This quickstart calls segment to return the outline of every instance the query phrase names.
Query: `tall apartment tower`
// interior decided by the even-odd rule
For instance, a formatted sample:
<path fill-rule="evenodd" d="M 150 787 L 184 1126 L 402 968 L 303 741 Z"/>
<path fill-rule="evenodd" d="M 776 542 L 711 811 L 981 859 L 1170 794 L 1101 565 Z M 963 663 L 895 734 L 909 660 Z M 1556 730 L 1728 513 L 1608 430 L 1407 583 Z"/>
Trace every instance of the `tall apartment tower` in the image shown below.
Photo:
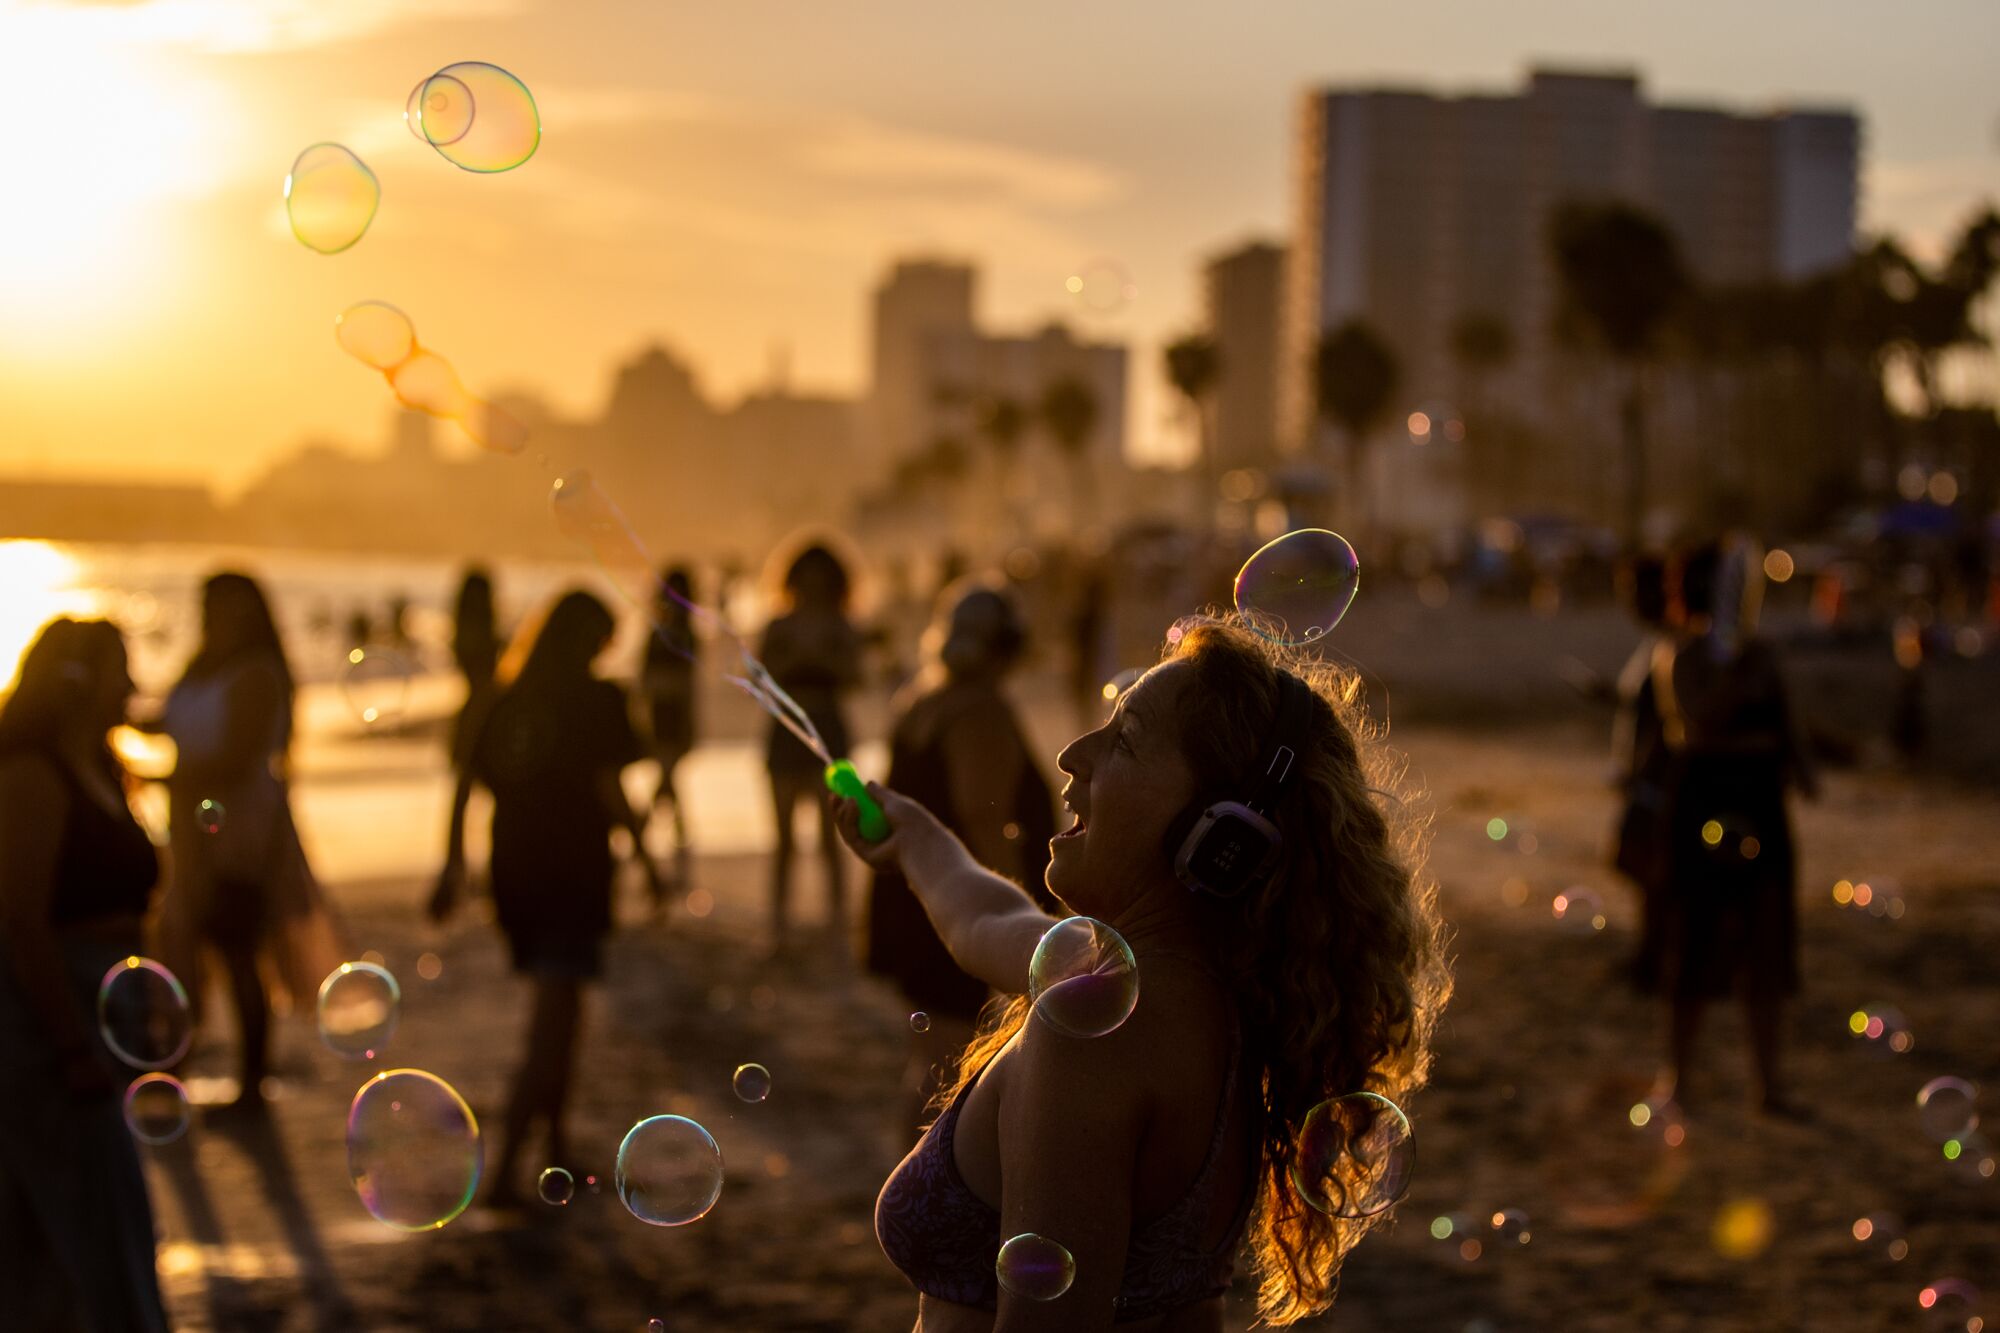
<path fill-rule="evenodd" d="M 1392 345 L 1402 366 L 1401 406 L 1455 399 L 1461 386 L 1450 355 L 1451 327 L 1469 313 L 1497 316 L 1510 327 L 1516 355 L 1507 379 L 1516 408 L 1531 417 L 1547 399 L 1557 287 L 1548 249 L 1548 220 L 1569 200 L 1624 199 L 1651 210 L 1667 222 L 1697 280 L 1718 285 L 1797 277 L 1838 264 L 1853 252 L 1860 129 L 1856 115 L 1842 110 L 1782 111 L 1769 115 L 1647 103 L 1635 74 L 1535 70 L 1521 94 L 1452 96 L 1400 89 L 1311 90 L 1300 103 L 1295 164 L 1293 233 L 1285 282 L 1279 399 L 1280 435 L 1295 450 L 1316 440 L 1310 359 L 1322 331 L 1362 318 Z"/>
<path fill-rule="evenodd" d="M 1214 257 L 1204 267 L 1205 328 L 1217 347 L 1221 369 L 1211 404 L 1210 437 L 1218 472 L 1236 468 L 1267 467 L 1276 459 L 1278 440 L 1278 377 L 1285 250 L 1279 245 L 1256 240 Z"/>
<path fill-rule="evenodd" d="M 871 412 L 875 458 L 890 463 L 906 458 L 931 442 L 921 438 L 933 416 L 933 396 L 937 387 L 929 382 L 929 342 L 940 335 L 971 335 L 974 331 L 975 270 L 967 264 L 934 260 L 908 260 L 898 262 L 873 296 Z"/>

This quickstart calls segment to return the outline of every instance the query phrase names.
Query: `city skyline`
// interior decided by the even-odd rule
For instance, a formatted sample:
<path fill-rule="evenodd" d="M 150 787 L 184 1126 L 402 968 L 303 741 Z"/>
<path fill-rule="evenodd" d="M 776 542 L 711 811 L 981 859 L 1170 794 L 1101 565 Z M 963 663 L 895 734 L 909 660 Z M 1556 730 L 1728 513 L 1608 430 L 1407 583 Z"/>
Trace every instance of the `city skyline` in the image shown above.
<path fill-rule="evenodd" d="M 1496 17 L 1433 2 L 1363 23 L 1287 4 L 1229 23 L 1194 6 L 1113 6 L 1081 16 L 1047 5 L 950 19 L 898 4 L 835 17 L 763 6 L 741 14 L 668 14 L 607 2 L 559 14 L 531 0 L 454 0 L 433 6 L 244 4 L 231 0 L 158 0 L 123 7 L 0 4 L 0 97 L 46 108 L 50 68 L 93 69 L 93 98 L 69 104 L 64 133 L 32 130 L 13 178 L 33 202 L 0 236 L 0 471 L 200 479 L 232 489 L 303 439 L 370 436 L 384 407 L 381 384 L 339 355 L 329 334 L 333 313 L 363 296 L 397 300 L 480 391 L 530 390 L 572 416 L 599 410 L 610 391 L 604 368 L 659 340 L 688 356 L 712 396 L 729 401 L 763 384 L 780 347 L 801 390 L 858 397 L 867 388 L 867 292 L 895 256 L 928 252 L 980 265 L 991 324 L 1027 330 L 1066 317 L 1087 337 L 1131 344 L 1131 447 L 1144 460 L 1180 446 L 1157 365 L 1161 342 L 1200 322 L 1203 261 L 1251 238 L 1288 238 L 1294 101 L 1306 88 L 1376 83 L 1461 93 L 1513 86 L 1531 65 L 1636 69 L 1655 98 L 1755 110 L 1790 104 L 1850 103 L 1864 118 L 1861 228 L 1896 231 L 1923 253 L 2000 185 L 1992 99 L 1975 72 L 2000 19 L 1978 4 L 1927 5 L 1924 25 L 1855 5 L 1780 5 L 1788 23 L 1688 22 L 1549 0 Z M 476 180 L 441 164 L 398 123 L 403 94 L 429 68 L 470 54 L 516 68 L 540 98 L 546 135 L 538 157 L 506 177 Z M 285 236 L 275 186 L 298 147 L 342 137 L 378 170 L 385 199 L 373 232 L 349 254 L 322 259 Z M 1137 286 L 1128 309 L 1092 319 L 1062 288 L 1066 275 L 1100 254 L 1118 259 Z"/>

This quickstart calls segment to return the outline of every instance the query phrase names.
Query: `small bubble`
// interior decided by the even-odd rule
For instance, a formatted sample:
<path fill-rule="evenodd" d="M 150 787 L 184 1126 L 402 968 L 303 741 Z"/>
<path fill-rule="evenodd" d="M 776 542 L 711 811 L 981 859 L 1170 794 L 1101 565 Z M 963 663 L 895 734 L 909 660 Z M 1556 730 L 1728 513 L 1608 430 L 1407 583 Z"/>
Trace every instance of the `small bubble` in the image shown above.
<path fill-rule="evenodd" d="M 562 1167 L 550 1167 L 541 1172 L 538 1182 L 538 1193 L 543 1202 L 555 1206 L 567 1205 L 575 1193 L 575 1181 L 570 1172 Z"/>
<path fill-rule="evenodd" d="M 761 1103 L 769 1096 L 772 1084 L 771 1074 L 765 1066 L 757 1063 L 746 1063 L 738 1066 L 734 1072 L 731 1085 L 737 1097 L 747 1103 Z"/>
<path fill-rule="evenodd" d="M 1056 1241 L 1034 1233 L 1022 1233 L 1011 1238 L 1001 1246 L 996 1261 L 996 1275 L 1001 1286 L 1013 1295 L 1032 1300 L 1047 1301 L 1059 1298 L 1071 1287 L 1075 1276 L 1075 1264 L 1072 1254 Z"/>
<path fill-rule="evenodd" d="M 909 1020 L 911 1029 L 917 1033 L 927 1033 L 931 1027 L 931 1018 L 926 1012 L 916 1011 L 911 1014 Z"/>
<path fill-rule="evenodd" d="M 199 828 L 206 834 L 215 834 L 221 831 L 226 821 L 226 810 L 220 802 L 210 799 L 202 799 L 196 807 L 196 821 Z"/>

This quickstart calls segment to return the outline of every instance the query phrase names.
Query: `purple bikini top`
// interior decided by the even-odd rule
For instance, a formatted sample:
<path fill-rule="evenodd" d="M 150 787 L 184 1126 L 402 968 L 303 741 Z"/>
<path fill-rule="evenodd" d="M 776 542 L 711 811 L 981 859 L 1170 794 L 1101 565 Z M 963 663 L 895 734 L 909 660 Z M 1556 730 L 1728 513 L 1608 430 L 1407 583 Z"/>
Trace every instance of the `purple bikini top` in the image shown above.
<path fill-rule="evenodd" d="M 874 1219 L 878 1241 L 887 1258 L 923 1293 L 937 1299 L 986 1310 L 997 1309 L 996 1262 L 1001 1241 L 999 1212 L 971 1191 L 954 1164 L 955 1128 L 965 1100 L 979 1079 L 974 1076 L 887 1179 L 878 1197 Z M 1238 1095 L 1241 1032 L 1233 1036 L 1221 1102 L 1207 1153 L 1187 1193 L 1170 1209 L 1131 1233 L 1114 1322 L 1145 1320 L 1227 1292 L 1255 1192 L 1246 1183 L 1219 1170 Z M 1202 1244 L 1203 1221 L 1212 1216 L 1216 1192 L 1240 1188 L 1243 1197 L 1222 1242 L 1212 1247 Z"/>

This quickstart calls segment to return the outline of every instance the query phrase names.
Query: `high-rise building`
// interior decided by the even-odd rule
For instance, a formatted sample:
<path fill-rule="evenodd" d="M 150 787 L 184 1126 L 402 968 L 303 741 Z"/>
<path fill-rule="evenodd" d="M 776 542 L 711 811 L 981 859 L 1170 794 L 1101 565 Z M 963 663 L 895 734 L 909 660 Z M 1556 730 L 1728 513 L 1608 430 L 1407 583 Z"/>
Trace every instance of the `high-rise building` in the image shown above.
<path fill-rule="evenodd" d="M 899 261 L 873 297 L 871 414 L 876 461 L 893 463 L 930 444 L 927 434 L 938 386 L 930 382 L 925 347 L 933 336 L 972 334 L 974 327 L 975 270 L 968 264 L 936 260 Z"/>
<path fill-rule="evenodd" d="M 1557 285 L 1548 245 L 1549 218 L 1567 201 L 1622 199 L 1653 211 L 1668 224 L 1695 279 L 1718 286 L 1797 277 L 1838 264 L 1853 251 L 1860 124 L 1844 110 L 1783 110 L 1767 115 L 1647 103 L 1636 74 L 1536 70 L 1519 95 L 1446 96 L 1405 89 L 1322 89 L 1304 96 L 1298 130 L 1293 238 L 1285 283 L 1279 410 L 1281 439 L 1295 449 L 1317 439 L 1309 359 L 1321 333 L 1350 319 L 1364 320 L 1391 345 L 1401 365 L 1400 409 L 1459 399 L 1465 387 L 1451 356 L 1451 330 L 1466 315 L 1496 316 L 1512 333 L 1513 363 L 1499 388 L 1530 419 L 1558 396 L 1549 391 Z"/>
<path fill-rule="evenodd" d="M 1256 240 L 1212 258 L 1204 268 L 1205 325 L 1219 355 L 1220 372 L 1210 407 L 1209 436 L 1217 473 L 1231 469 L 1268 466 L 1276 457 L 1278 437 L 1277 398 L 1284 250 L 1276 244 Z"/>

